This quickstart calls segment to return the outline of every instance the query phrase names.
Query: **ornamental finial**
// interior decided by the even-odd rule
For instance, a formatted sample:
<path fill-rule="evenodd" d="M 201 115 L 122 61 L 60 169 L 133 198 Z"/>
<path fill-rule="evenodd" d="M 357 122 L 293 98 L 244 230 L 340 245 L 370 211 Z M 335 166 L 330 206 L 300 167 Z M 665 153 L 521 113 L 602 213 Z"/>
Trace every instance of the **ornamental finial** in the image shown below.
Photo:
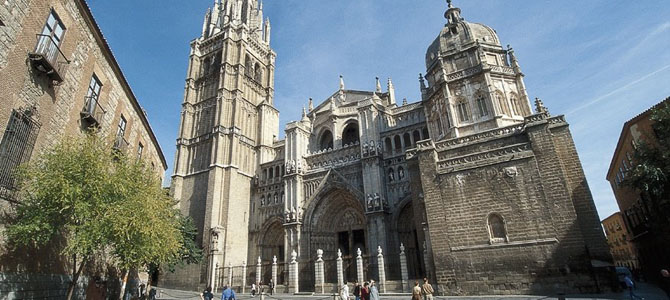
<path fill-rule="evenodd" d="M 448 8 L 453 8 L 452 1 L 453 0 L 447 0 Z"/>

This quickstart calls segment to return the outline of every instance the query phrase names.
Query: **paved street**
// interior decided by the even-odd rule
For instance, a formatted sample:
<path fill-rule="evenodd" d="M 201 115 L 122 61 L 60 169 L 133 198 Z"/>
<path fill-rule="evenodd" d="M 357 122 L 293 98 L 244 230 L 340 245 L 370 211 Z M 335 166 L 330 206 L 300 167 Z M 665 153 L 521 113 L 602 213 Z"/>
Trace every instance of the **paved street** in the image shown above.
<path fill-rule="evenodd" d="M 559 299 L 555 296 L 470 296 L 466 297 L 460 296 L 452 296 L 446 297 L 440 296 L 433 299 L 440 300 L 476 299 L 499 300 L 544 300 Z M 635 293 L 647 300 L 661 300 L 668 299 L 664 292 L 659 288 L 653 285 L 645 283 L 639 283 L 639 288 Z M 159 299 L 194 299 L 192 300 L 200 299 L 198 292 L 183 291 L 157 288 L 159 289 Z M 266 300 L 288 300 L 292 299 L 309 300 L 331 300 L 336 299 L 331 295 L 300 295 L 279 294 L 271 296 L 266 296 Z M 567 295 L 565 299 L 612 299 L 619 300 L 630 299 L 627 292 L 593 295 Z M 411 295 L 395 295 L 391 296 L 385 296 L 383 294 L 380 298 L 386 300 L 407 300 L 411 299 Z M 238 294 L 238 300 L 251 299 L 260 299 L 260 296 L 253 297 L 249 294 Z M 220 294 L 216 294 L 216 299 L 220 299 Z"/>

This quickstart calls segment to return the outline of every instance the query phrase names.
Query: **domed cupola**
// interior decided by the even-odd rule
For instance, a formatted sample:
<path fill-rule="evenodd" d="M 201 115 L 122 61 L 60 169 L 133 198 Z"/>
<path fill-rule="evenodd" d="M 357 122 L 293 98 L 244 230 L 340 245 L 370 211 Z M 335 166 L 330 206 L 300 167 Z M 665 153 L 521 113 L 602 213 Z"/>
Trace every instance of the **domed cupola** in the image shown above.
<path fill-rule="evenodd" d="M 426 74 L 420 78 L 423 101 L 431 137 L 439 139 L 456 137 L 523 122 L 523 117 L 532 113 L 523 81 L 523 74 L 511 48 L 503 49 L 497 34 L 491 27 L 482 24 L 467 22 L 461 15 L 461 9 L 453 6 L 451 0 L 447 0 L 448 7 L 444 15 L 447 21 L 437 37 L 428 48 L 426 54 Z"/>

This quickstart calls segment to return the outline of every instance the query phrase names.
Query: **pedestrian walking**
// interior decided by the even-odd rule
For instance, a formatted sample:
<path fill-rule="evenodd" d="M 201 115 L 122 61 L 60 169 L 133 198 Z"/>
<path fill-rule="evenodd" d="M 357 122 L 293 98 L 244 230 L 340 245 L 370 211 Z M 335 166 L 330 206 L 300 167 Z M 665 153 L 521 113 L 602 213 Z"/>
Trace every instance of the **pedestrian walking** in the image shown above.
<path fill-rule="evenodd" d="M 434 291 L 431 284 L 429 283 L 427 278 L 424 278 L 423 281 L 424 282 L 421 288 L 424 300 L 432 300 Z"/>
<path fill-rule="evenodd" d="M 349 289 L 346 280 L 341 288 L 340 295 L 341 300 L 349 300 Z"/>
<path fill-rule="evenodd" d="M 221 300 L 232 300 L 236 299 L 236 297 L 234 291 L 229 287 L 224 285 L 221 297 Z"/>
<path fill-rule="evenodd" d="M 353 293 L 355 297 L 355 300 L 361 300 L 360 295 L 361 297 L 361 287 L 357 280 L 355 280 L 354 283 L 354 289 Z"/>
<path fill-rule="evenodd" d="M 421 289 L 419 286 L 419 282 L 417 281 L 415 281 L 415 285 L 412 290 L 412 300 L 421 300 Z"/>
<path fill-rule="evenodd" d="M 361 289 L 361 299 L 364 300 L 370 300 L 370 293 L 369 284 L 368 282 L 364 282 L 363 286 Z"/>
<path fill-rule="evenodd" d="M 256 285 L 257 284 L 253 283 L 251 285 L 251 293 L 252 297 L 255 297 L 256 291 Z"/>
<path fill-rule="evenodd" d="M 257 292 L 259 295 L 263 293 L 264 291 L 263 282 L 261 282 L 263 281 L 259 282 L 257 288 Z"/>
<path fill-rule="evenodd" d="M 272 279 L 269 283 L 270 295 L 274 295 L 273 294 L 275 288 L 275 285 Z"/>
<path fill-rule="evenodd" d="M 200 295 L 201 300 L 210 300 L 214 299 L 214 296 L 212 292 L 211 293 L 212 289 L 211 287 L 207 287 Z"/>
<path fill-rule="evenodd" d="M 643 298 L 635 294 L 634 290 L 635 288 L 635 284 L 632 280 L 627 274 L 624 278 L 625 283 L 629 290 L 630 299 L 633 300 L 639 299 L 643 299 Z"/>
<path fill-rule="evenodd" d="M 379 300 L 379 293 L 376 284 L 374 280 L 371 280 L 370 283 L 370 300 Z"/>

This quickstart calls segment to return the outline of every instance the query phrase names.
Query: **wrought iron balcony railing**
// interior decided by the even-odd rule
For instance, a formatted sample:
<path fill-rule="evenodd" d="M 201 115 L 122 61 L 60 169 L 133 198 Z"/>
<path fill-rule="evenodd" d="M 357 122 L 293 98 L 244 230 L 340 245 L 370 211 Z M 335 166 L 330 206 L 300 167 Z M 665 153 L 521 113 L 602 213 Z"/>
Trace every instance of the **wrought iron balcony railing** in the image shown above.
<path fill-rule="evenodd" d="M 114 149 L 118 151 L 125 151 L 127 150 L 129 146 L 129 142 L 121 135 L 117 135 L 115 138 L 113 146 L 113 150 Z"/>
<path fill-rule="evenodd" d="M 103 117 L 106 112 L 103 107 L 99 103 L 97 97 L 88 96 L 82 109 L 80 113 L 82 120 L 88 122 L 89 126 L 98 127 Z"/>
<path fill-rule="evenodd" d="M 29 53 L 29 57 L 34 68 L 39 71 L 44 73 L 55 82 L 59 83 L 64 80 L 66 69 L 70 62 L 65 56 L 59 47 L 58 43 L 54 40 L 52 36 L 41 34 L 37 34 L 37 44 L 34 52 Z"/>

